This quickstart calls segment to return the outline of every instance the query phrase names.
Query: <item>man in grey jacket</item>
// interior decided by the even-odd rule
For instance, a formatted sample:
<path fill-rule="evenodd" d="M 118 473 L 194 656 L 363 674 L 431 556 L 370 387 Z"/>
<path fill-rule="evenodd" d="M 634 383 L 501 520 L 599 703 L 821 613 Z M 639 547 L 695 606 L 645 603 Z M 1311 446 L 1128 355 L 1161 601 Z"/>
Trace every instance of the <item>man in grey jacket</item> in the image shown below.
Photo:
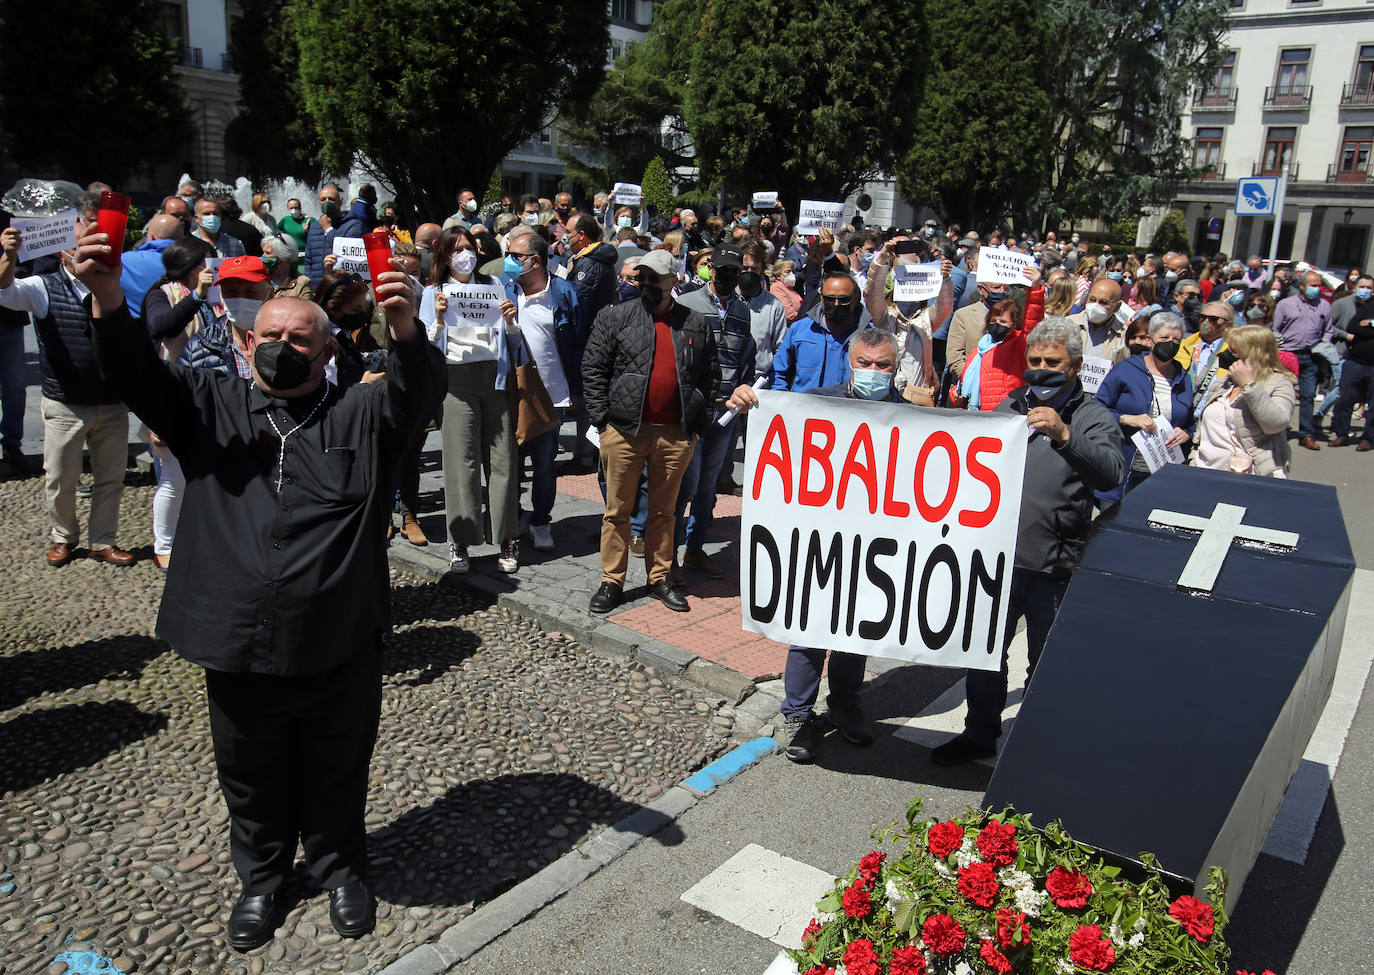
<path fill-rule="evenodd" d="M 966 681 L 968 706 L 964 733 L 932 750 L 932 761 L 943 766 L 994 756 L 1007 694 L 1007 650 L 1019 619 L 1025 616 L 1029 649 L 1029 676 L 1034 670 L 1069 581 L 1081 557 L 1090 527 L 1094 490 L 1109 490 L 1120 482 L 1123 474 L 1122 435 L 1114 414 L 1084 391 L 1078 377 L 1083 355 L 1082 329 L 1061 318 L 1040 323 L 1027 338 L 1027 385 L 1012 392 L 996 409 L 1025 415 L 1029 430 L 1016 550 L 1001 671 L 969 670 Z"/>

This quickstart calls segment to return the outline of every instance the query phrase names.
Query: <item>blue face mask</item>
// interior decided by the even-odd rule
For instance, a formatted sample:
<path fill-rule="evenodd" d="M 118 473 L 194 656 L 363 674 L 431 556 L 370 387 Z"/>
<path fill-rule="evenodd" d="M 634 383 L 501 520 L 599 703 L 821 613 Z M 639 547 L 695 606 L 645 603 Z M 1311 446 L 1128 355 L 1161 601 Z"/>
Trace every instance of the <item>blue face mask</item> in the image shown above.
<path fill-rule="evenodd" d="M 1228 299 L 1229 303 L 1238 308 L 1244 303 L 1245 295 L 1243 291 L 1235 291 Z"/>
<path fill-rule="evenodd" d="M 221 225 L 221 218 L 216 214 L 210 214 L 200 217 L 201 226 L 207 233 L 214 234 L 219 232 Z"/>
<path fill-rule="evenodd" d="M 618 228 L 628 228 L 632 226 L 632 222 L 630 217 L 627 214 L 626 216 L 622 216 L 617 219 L 617 224 Z"/>
<path fill-rule="evenodd" d="M 524 273 L 524 266 L 521 260 L 511 255 L 506 255 L 503 262 L 503 272 L 508 276 L 513 278 L 518 277 Z"/>
<path fill-rule="evenodd" d="M 1370 300 L 1371 297 L 1374 296 L 1374 289 L 1368 288 L 1358 288 L 1353 292 L 1357 300 L 1362 303 Z"/>
<path fill-rule="evenodd" d="M 987 296 L 985 303 L 989 308 L 1002 301 L 1007 300 L 1009 293 L 1001 292 L 990 292 Z"/>
<path fill-rule="evenodd" d="M 1121 282 L 1124 277 L 1123 273 L 1118 271 L 1107 272 L 1108 279 L 1117 282 Z"/>
<path fill-rule="evenodd" d="M 1304 289 L 1304 296 L 1310 301 L 1316 301 L 1320 296 L 1320 286 L 1309 286 Z"/>
<path fill-rule="evenodd" d="M 874 252 L 867 252 L 862 254 L 860 261 L 860 267 L 866 270 L 871 264 L 874 257 Z"/>
<path fill-rule="evenodd" d="M 885 371 L 875 370 L 854 369 L 852 372 L 851 387 L 856 398 L 875 401 L 882 400 L 888 397 L 892 384 L 893 374 Z"/>
<path fill-rule="evenodd" d="M 750 224 L 750 219 L 748 215 L 742 216 L 739 221 L 739 225 L 743 227 L 748 227 Z"/>

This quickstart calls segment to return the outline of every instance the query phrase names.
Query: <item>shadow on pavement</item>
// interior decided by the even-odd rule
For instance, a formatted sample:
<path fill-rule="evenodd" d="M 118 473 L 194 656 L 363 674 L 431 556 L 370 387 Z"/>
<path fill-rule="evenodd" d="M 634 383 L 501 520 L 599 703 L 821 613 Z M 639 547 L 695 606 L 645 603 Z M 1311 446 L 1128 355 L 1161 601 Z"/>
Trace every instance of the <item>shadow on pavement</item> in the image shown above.
<path fill-rule="evenodd" d="M 409 810 L 368 836 L 370 884 L 379 897 L 398 905 L 452 906 L 488 900 L 513 887 L 608 825 L 643 809 L 635 824 L 662 845 L 678 845 L 684 838 L 678 825 L 575 775 L 556 773 L 528 773 L 468 782 L 452 788 L 429 806 Z"/>
<path fill-rule="evenodd" d="M 160 714 L 146 714 L 124 700 L 78 704 L 26 713 L 0 725 L 0 794 L 23 789 L 50 778 L 91 765 L 127 745 L 157 733 L 167 726 L 167 716 Z"/>
<path fill-rule="evenodd" d="M 145 635 L 122 635 L 63 646 L 0 657 L 0 711 L 7 710 L 48 691 L 58 692 L 82 687 L 109 678 L 136 680 L 146 663 L 167 651 L 167 646 L 156 638 Z"/>

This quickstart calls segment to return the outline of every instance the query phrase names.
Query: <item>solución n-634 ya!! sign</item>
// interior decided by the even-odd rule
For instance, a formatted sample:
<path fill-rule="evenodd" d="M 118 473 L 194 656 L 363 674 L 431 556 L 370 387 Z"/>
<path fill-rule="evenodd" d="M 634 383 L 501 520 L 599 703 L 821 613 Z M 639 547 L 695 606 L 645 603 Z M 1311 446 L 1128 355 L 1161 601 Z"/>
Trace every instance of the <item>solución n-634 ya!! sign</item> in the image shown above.
<path fill-rule="evenodd" d="M 999 670 L 1020 506 L 1027 433 L 1025 418 L 1014 414 L 977 414 L 782 392 L 763 392 L 751 419 L 742 518 L 741 595 L 744 627 L 782 642 L 944 666 Z"/>

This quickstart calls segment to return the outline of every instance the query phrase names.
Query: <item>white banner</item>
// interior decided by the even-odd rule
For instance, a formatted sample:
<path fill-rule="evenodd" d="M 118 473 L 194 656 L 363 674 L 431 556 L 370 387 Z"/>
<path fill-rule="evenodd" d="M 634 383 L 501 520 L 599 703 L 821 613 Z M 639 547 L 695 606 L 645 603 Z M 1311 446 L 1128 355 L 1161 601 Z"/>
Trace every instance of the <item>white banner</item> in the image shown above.
<path fill-rule="evenodd" d="M 843 223 L 845 204 L 841 202 L 832 202 L 801 200 L 799 218 L 795 231 L 803 235 L 816 235 L 823 226 L 836 231 Z"/>
<path fill-rule="evenodd" d="M 1022 268 L 1035 266 L 1035 260 L 1033 256 L 1014 251 L 986 246 L 981 246 L 978 252 L 976 284 L 1012 284 L 1029 285 L 1028 279 L 1022 274 Z"/>
<path fill-rule="evenodd" d="M 772 209 L 777 203 L 779 194 L 775 191 L 760 191 L 752 194 L 752 205 L 753 209 L 758 210 Z"/>
<path fill-rule="evenodd" d="M 9 223 L 21 233 L 21 239 L 17 260 L 23 262 L 68 249 L 74 249 L 76 245 L 76 230 L 77 210 L 73 208 L 53 216 L 30 218 L 13 217 Z"/>
<path fill-rule="evenodd" d="M 1184 458 L 1180 447 L 1168 447 L 1166 441 L 1173 432 L 1173 426 L 1162 417 L 1153 417 L 1157 429 L 1152 433 L 1141 430 L 1132 435 L 1131 439 L 1143 457 L 1149 471 L 1153 473 L 1172 463 L 1183 463 Z"/>
<path fill-rule="evenodd" d="M 493 329 L 501 326 L 502 320 L 500 305 L 505 298 L 504 290 L 498 285 L 473 282 L 467 284 L 451 281 L 442 288 L 448 305 L 443 317 L 443 322 L 450 335 L 459 334 L 466 342 L 490 345 Z"/>
<path fill-rule="evenodd" d="M 639 207 L 642 201 L 642 187 L 638 184 L 616 182 L 612 192 L 614 206 L 626 205 Z"/>
<path fill-rule="evenodd" d="M 944 279 L 941 270 L 941 265 L 937 263 L 917 264 L 899 264 L 895 264 L 893 300 L 900 302 L 910 302 L 927 301 L 936 297 L 942 288 Z"/>
<path fill-rule="evenodd" d="M 340 237 L 335 236 L 333 240 L 332 252 L 339 257 L 334 266 L 334 270 L 342 272 L 353 272 L 370 281 L 370 273 L 367 262 L 365 245 L 362 238 Z"/>
<path fill-rule="evenodd" d="M 1085 355 L 1082 361 L 1079 378 L 1087 395 L 1095 395 L 1102 382 L 1113 366 L 1111 360 L 1102 357 Z"/>
<path fill-rule="evenodd" d="M 999 670 L 1011 581 L 1027 439 L 1024 417 L 1014 414 L 939 411 L 906 405 L 764 391 L 750 421 L 742 519 L 741 596 L 744 627 L 781 642 L 960 668 Z"/>

